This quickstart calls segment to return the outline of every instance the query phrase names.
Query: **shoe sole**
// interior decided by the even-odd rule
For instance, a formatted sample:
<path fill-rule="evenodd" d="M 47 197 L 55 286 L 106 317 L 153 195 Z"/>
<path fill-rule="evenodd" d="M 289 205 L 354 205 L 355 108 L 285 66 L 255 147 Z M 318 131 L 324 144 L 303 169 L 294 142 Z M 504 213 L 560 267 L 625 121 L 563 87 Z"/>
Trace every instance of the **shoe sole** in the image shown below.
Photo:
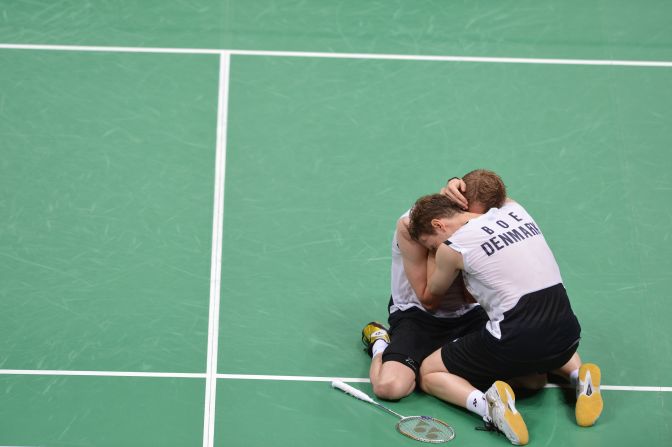
<path fill-rule="evenodd" d="M 576 421 L 579 426 L 586 427 L 593 426 L 603 411 L 603 402 L 599 388 L 601 377 L 601 372 L 598 366 L 594 364 L 583 364 L 579 370 L 579 380 L 583 383 L 588 383 L 587 389 L 578 396 L 575 411 Z"/>
<path fill-rule="evenodd" d="M 521 414 L 515 409 L 515 395 L 512 389 L 507 383 L 500 381 L 496 381 L 494 385 L 497 390 L 500 399 L 504 405 L 505 409 L 504 418 L 508 427 L 507 428 L 508 434 L 505 430 L 505 434 L 512 444 L 517 445 L 526 445 L 529 441 L 529 433 Z"/>

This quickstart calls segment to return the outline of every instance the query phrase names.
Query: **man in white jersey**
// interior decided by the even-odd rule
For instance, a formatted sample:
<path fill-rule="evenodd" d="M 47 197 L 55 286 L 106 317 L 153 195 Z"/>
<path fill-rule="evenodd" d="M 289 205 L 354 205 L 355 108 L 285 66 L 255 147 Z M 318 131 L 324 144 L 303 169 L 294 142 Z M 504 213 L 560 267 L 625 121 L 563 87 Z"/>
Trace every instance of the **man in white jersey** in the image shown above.
<path fill-rule="evenodd" d="M 515 407 L 515 396 L 510 386 L 503 380 L 535 373 L 542 374 L 553 371 L 577 381 L 576 421 L 581 426 L 593 425 L 602 411 L 602 399 L 599 391 L 600 371 L 595 364 L 582 364 L 576 352 L 580 336 L 580 326 L 571 308 L 557 264 L 537 224 L 521 205 L 509 200 L 500 208 L 493 208 L 483 215 L 462 210 L 444 195 L 430 195 L 418 200 L 411 212 L 409 230 L 411 236 L 429 249 L 436 251 L 436 267 L 428 282 L 429 293 L 439 295 L 449 287 L 461 271 L 469 291 L 488 314 L 489 320 L 482 328 L 444 346 L 425 359 L 421 368 L 421 384 L 424 391 L 478 414 L 490 425 L 503 432 L 513 444 L 525 445 L 529 438 L 525 422 Z M 485 389 L 492 384 L 485 394 L 477 388 Z"/>
<path fill-rule="evenodd" d="M 421 363 L 426 357 L 444 344 L 481 328 L 487 321 L 487 315 L 465 292 L 462 280 L 458 278 L 438 299 L 427 292 L 428 271 L 433 269 L 434 255 L 417 242 L 412 240 L 408 232 L 409 210 L 398 219 L 392 243 L 391 296 L 388 307 L 391 341 L 387 330 L 383 325 L 373 322 L 366 325 L 362 331 L 363 341 L 372 359 L 370 370 L 370 377 L 374 392 L 377 397 L 388 400 L 395 400 L 405 397 L 415 389 Z M 501 206 L 506 196 L 504 184 L 498 177 L 491 177 L 487 171 L 478 170 L 465 175 L 464 181 L 455 178 L 450 180 L 441 193 L 455 195 L 459 184 L 464 187 L 468 186 L 470 202 L 473 211 L 482 212 L 494 206 Z"/>

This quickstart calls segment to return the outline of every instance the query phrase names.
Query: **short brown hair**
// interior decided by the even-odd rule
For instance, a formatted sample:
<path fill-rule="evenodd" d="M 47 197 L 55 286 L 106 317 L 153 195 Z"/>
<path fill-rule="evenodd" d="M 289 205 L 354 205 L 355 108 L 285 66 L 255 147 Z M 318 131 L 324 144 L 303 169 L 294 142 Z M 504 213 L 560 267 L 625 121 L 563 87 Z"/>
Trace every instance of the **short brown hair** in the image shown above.
<path fill-rule="evenodd" d="M 470 205 L 476 202 L 480 202 L 484 207 L 486 211 L 494 207 L 501 208 L 505 201 L 506 197 L 506 188 L 503 181 L 497 174 L 492 171 L 483 169 L 478 169 L 470 172 L 462 178 L 466 185 L 465 197 Z"/>
<path fill-rule="evenodd" d="M 453 202 L 447 197 L 441 194 L 432 194 L 421 197 L 417 200 L 410 212 L 409 233 L 412 239 L 418 241 L 420 236 L 425 235 L 432 235 L 437 233 L 431 223 L 433 219 L 442 218 L 449 218 L 455 215 L 463 212 L 458 205 Z"/>

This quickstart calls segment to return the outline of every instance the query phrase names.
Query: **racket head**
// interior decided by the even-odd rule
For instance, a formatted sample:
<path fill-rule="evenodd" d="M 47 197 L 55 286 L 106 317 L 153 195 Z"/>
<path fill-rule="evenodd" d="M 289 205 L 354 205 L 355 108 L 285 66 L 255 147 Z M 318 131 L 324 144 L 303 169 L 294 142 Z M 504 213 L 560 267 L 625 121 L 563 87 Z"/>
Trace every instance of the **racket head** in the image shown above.
<path fill-rule="evenodd" d="M 396 426 L 397 430 L 402 434 L 416 440 L 429 443 L 444 443 L 452 440 L 455 436 L 454 428 L 445 422 L 435 418 L 427 416 L 409 416 L 400 419 Z"/>

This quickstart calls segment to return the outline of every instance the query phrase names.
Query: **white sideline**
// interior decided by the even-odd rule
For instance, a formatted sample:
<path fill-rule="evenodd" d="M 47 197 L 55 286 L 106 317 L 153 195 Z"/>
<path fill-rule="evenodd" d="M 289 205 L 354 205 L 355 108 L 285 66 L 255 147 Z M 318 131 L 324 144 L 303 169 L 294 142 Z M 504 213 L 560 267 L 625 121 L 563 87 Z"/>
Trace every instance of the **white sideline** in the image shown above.
<path fill-rule="evenodd" d="M 208 373 L 174 373 L 152 372 L 130 372 L 108 371 L 77 371 L 55 370 L 22 370 L 0 369 L 0 375 L 34 375 L 57 376 L 89 376 L 112 377 L 143 377 L 208 379 Z M 212 378 L 228 380 L 255 380 L 278 381 L 321 382 L 330 382 L 334 380 L 339 380 L 348 383 L 370 383 L 368 378 L 313 376 L 265 375 L 245 374 L 229 374 L 219 373 Z M 599 389 L 610 391 L 666 392 L 672 392 L 672 387 L 658 386 L 634 386 L 606 385 L 602 384 Z M 549 384 L 544 388 L 558 388 L 563 387 L 556 384 Z"/>
<path fill-rule="evenodd" d="M 217 131 L 215 169 L 212 241 L 209 318 L 205 396 L 203 438 L 203 447 L 212 447 L 214 440 L 216 397 L 217 379 L 216 381 L 218 353 L 220 298 L 224 200 L 228 106 L 228 97 L 230 58 L 229 53 L 221 53 L 218 93 Z"/>
<path fill-rule="evenodd" d="M 81 376 L 104 377 L 128 377 L 151 378 L 187 378 L 206 379 L 206 373 L 178 373 L 164 372 L 110 371 L 88 371 L 58 370 L 31 370 L 9 369 L 0 369 L 0 375 L 22 375 L 45 376 Z"/>
<path fill-rule="evenodd" d="M 195 54 L 260 56 L 275 57 L 297 57 L 320 58 L 385 60 L 453 62 L 524 64 L 555 65 L 617 66 L 622 67 L 629 67 L 672 68 L 672 61 L 622 60 L 588 59 L 542 58 L 496 57 L 459 56 L 441 55 L 415 55 L 393 54 L 318 52 L 250 50 L 187 48 L 135 47 L 64 45 L 32 44 L 20 44 L 0 43 L 0 49 L 58 51 L 105 52 L 142 53 L 167 54 Z"/>

